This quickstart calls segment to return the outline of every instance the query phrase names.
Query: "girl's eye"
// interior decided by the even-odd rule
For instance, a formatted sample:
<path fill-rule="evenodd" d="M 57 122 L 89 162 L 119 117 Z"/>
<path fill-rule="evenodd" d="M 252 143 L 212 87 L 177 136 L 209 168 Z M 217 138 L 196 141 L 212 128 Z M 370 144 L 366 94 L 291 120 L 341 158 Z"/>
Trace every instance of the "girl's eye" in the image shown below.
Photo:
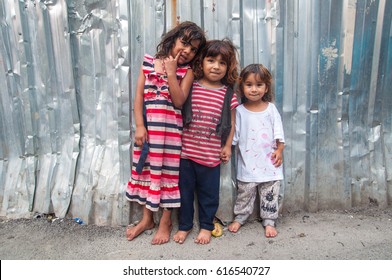
<path fill-rule="evenodd" d="M 191 46 L 191 50 L 193 53 L 197 53 L 198 49 L 198 48 L 193 47 L 191 44 L 191 43 L 185 41 L 181 41 L 182 45 L 185 47 Z"/>

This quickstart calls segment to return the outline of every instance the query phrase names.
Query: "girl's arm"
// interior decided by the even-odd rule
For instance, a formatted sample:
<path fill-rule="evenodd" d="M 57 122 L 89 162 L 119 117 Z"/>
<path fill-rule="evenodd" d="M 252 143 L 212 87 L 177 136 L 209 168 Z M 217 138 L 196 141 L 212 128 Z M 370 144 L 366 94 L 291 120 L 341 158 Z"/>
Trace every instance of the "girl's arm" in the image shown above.
<path fill-rule="evenodd" d="M 164 64 L 165 62 L 165 67 L 168 80 L 169 89 L 171 97 L 173 103 L 176 108 L 181 108 L 187 98 L 194 79 L 193 71 L 190 68 L 185 75 L 180 84 L 178 82 L 176 73 L 177 67 L 177 63 L 179 56 L 181 53 L 180 51 L 175 58 L 170 57 L 165 59 Z"/>
<path fill-rule="evenodd" d="M 273 161 L 275 167 L 279 167 L 283 162 L 283 157 L 284 143 L 279 141 L 280 140 L 276 140 L 277 145 L 277 149 L 272 153 L 271 158 Z"/>
<path fill-rule="evenodd" d="M 145 77 L 143 71 L 141 67 L 139 74 L 137 82 L 136 91 L 134 99 L 134 113 L 136 130 L 135 133 L 135 138 L 134 140 L 136 145 L 141 147 L 146 140 L 147 142 L 147 130 L 144 124 L 143 119 L 143 101 L 144 103 L 143 97 L 144 91 Z"/>
<path fill-rule="evenodd" d="M 232 152 L 231 146 L 232 148 L 232 143 L 235 131 L 235 125 L 236 113 L 236 109 L 232 109 L 234 110 L 231 110 L 231 129 L 225 144 L 222 148 L 221 151 L 221 160 L 225 163 L 226 163 L 230 160 Z"/>

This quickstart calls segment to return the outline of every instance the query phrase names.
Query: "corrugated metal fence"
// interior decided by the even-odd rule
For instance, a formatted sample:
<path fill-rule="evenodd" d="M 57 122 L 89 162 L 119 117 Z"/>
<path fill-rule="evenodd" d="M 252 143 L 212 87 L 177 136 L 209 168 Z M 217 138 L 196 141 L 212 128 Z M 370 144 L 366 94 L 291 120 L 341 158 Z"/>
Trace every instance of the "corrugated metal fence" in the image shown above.
<path fill-rule="evenodd" d="M 84 1 L 68 0 L 0 0 L 0 215 L 11 218 L 30 217 L 35 213 L 53 213 L 59 217 L 79 217 L 88 223 L 103 225 L 125 225 L 140 214 L 140 209 L 129 204 L 124 197 L 124 187 L 130 175 L 132 120 L 132 96 L 143 53 L 154 54 L 161 35 L 179 21 L 192 20 L 206 30 L 209 39 L 231 38 L 238 48 L 242 66 L 257 62 L 263 63 L 272 70 L 275 80 L 276 103 L 283 117 L 286 138 L 283 210 L 290 211 L 302 209 L 313 211 L 330 208 L 343 209 L 371 204 L 386 207 L 392 202 L 392 115 L 392 70 L 392 0 L 292 0 L 288 1 L 232 0 L 223 1 L 211 0 L 192 1 L 188 0 L 88 0 Z M 223 189 L 220 214 L 229 220 L 233 195 L 230 166 L 224 166 L 222 180 Z"/>

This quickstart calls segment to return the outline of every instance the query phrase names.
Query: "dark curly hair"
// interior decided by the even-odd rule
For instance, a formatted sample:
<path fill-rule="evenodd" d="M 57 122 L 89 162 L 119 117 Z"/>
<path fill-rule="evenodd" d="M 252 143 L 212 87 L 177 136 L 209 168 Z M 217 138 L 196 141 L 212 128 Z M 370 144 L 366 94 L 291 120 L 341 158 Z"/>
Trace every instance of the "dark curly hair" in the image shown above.
<path fill-rule="evenodd" d="M 249 75 L 254 74 L 263 82 L 265 83 L 268 89 L 268 90 L 264 95 L 262 98 L 262 101 L 267 102 L 272 102 L 274 98 L 274 94 L 272 88 L 272 80 L 273 82 L 272 76 L 270 72 L 266 67 L 261 64 L 250 64 L 243 69 L 240 74 L 239 83 L 239 88 L 238 88 L 240 96 L 242 103 L 245 103 L 247 100 L 244 93 L 244 83 L 248 77 Z"/>
<path fill-rule="evenodd" d="M 229 39 L 226 38 L 222 40 L 211 40 L 207 41 L 205 48 L 201 52 L 200 56 L 195 60 L 193 69 L 194 71 L 195 79 L 201 79 L 203 76 L 202 62 L 205 57 L 215 57 L 221 55 L 223 60 L 227 63 L 227 70 L 226 74 L 222 80 L 222 83 L 228 86 L 233 87 L 238 80 L 238 72 L 239 66 L 237 58 L 237 50 L 233 44 Z"/>
<path fill-rule="evenodd" d="M 199 26 L 194 23 L 189 21 L 186 21 L 179 24 L 168 32 L 164 34 L 160 42 L 157 47 L 157 52 L 155 56 L 157 58 L 162 58 L 167 57 L 174 45 L 177 39 L 180 38 L 187 43 L 191 43 L 192 40 L 200 40 L 200 42 L 197 53 L 196 52 L 195 59 L 197 56 L 204 47 L 206 43 L 205 33 Z"/>

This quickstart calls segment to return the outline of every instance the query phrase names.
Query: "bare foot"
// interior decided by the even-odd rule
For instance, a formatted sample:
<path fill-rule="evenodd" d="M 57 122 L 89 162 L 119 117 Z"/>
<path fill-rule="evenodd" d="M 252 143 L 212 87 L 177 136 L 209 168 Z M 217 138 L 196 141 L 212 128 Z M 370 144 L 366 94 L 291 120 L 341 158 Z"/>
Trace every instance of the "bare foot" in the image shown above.
<path fill-rule="evenodd" d="M 190 232 L 190 230 L 188 231 L 184 231 L 178 230 L 176 234 L 173 236 L 173 240 L 178 243 L 181 244 L 183 244 L 187 237 Z"/>
<path fill-rule="evenodd" d="M 143 232 L 150 229 L 154 228 L 155 225 L 154 222 L 145 222 L 142 220 L 141 222 L 136 225 L 132 227 L 127 227 L 126 232 L 126 237 L 128 241 L 131 241 Z"/>
<path fill-rule="evenodd" d="M 172 230 L 172 226 L 171 222 L 165 222 L 161 221 L 159 225 L 158 230 L 155 235 L 151 243 L 151 244 L 156 245 L 160 245 L 169 242 L 171 230 Z"/>
<path fill-rule="evenodd" d="M 271 226 L 265 226 L 265 236 L 268 238 L 272 238 L 277 236 L 277 231 L 275 227 Z"/>
<path fill-rule="evenodd" d="M 231 223 L 228 227 L 228 229 L 230 232 L 237 233 L 241 226 L 241 224 L 239 222 L 235 221 Z"/>
<path fill-rule="evenodd" d="M 203 244 L 201 245 L 208 244 L 210 242 L 211 236 L 211 231 L 205 229 L 201 229 L 197 237 L 194 242 L 198 244 Z"/>

